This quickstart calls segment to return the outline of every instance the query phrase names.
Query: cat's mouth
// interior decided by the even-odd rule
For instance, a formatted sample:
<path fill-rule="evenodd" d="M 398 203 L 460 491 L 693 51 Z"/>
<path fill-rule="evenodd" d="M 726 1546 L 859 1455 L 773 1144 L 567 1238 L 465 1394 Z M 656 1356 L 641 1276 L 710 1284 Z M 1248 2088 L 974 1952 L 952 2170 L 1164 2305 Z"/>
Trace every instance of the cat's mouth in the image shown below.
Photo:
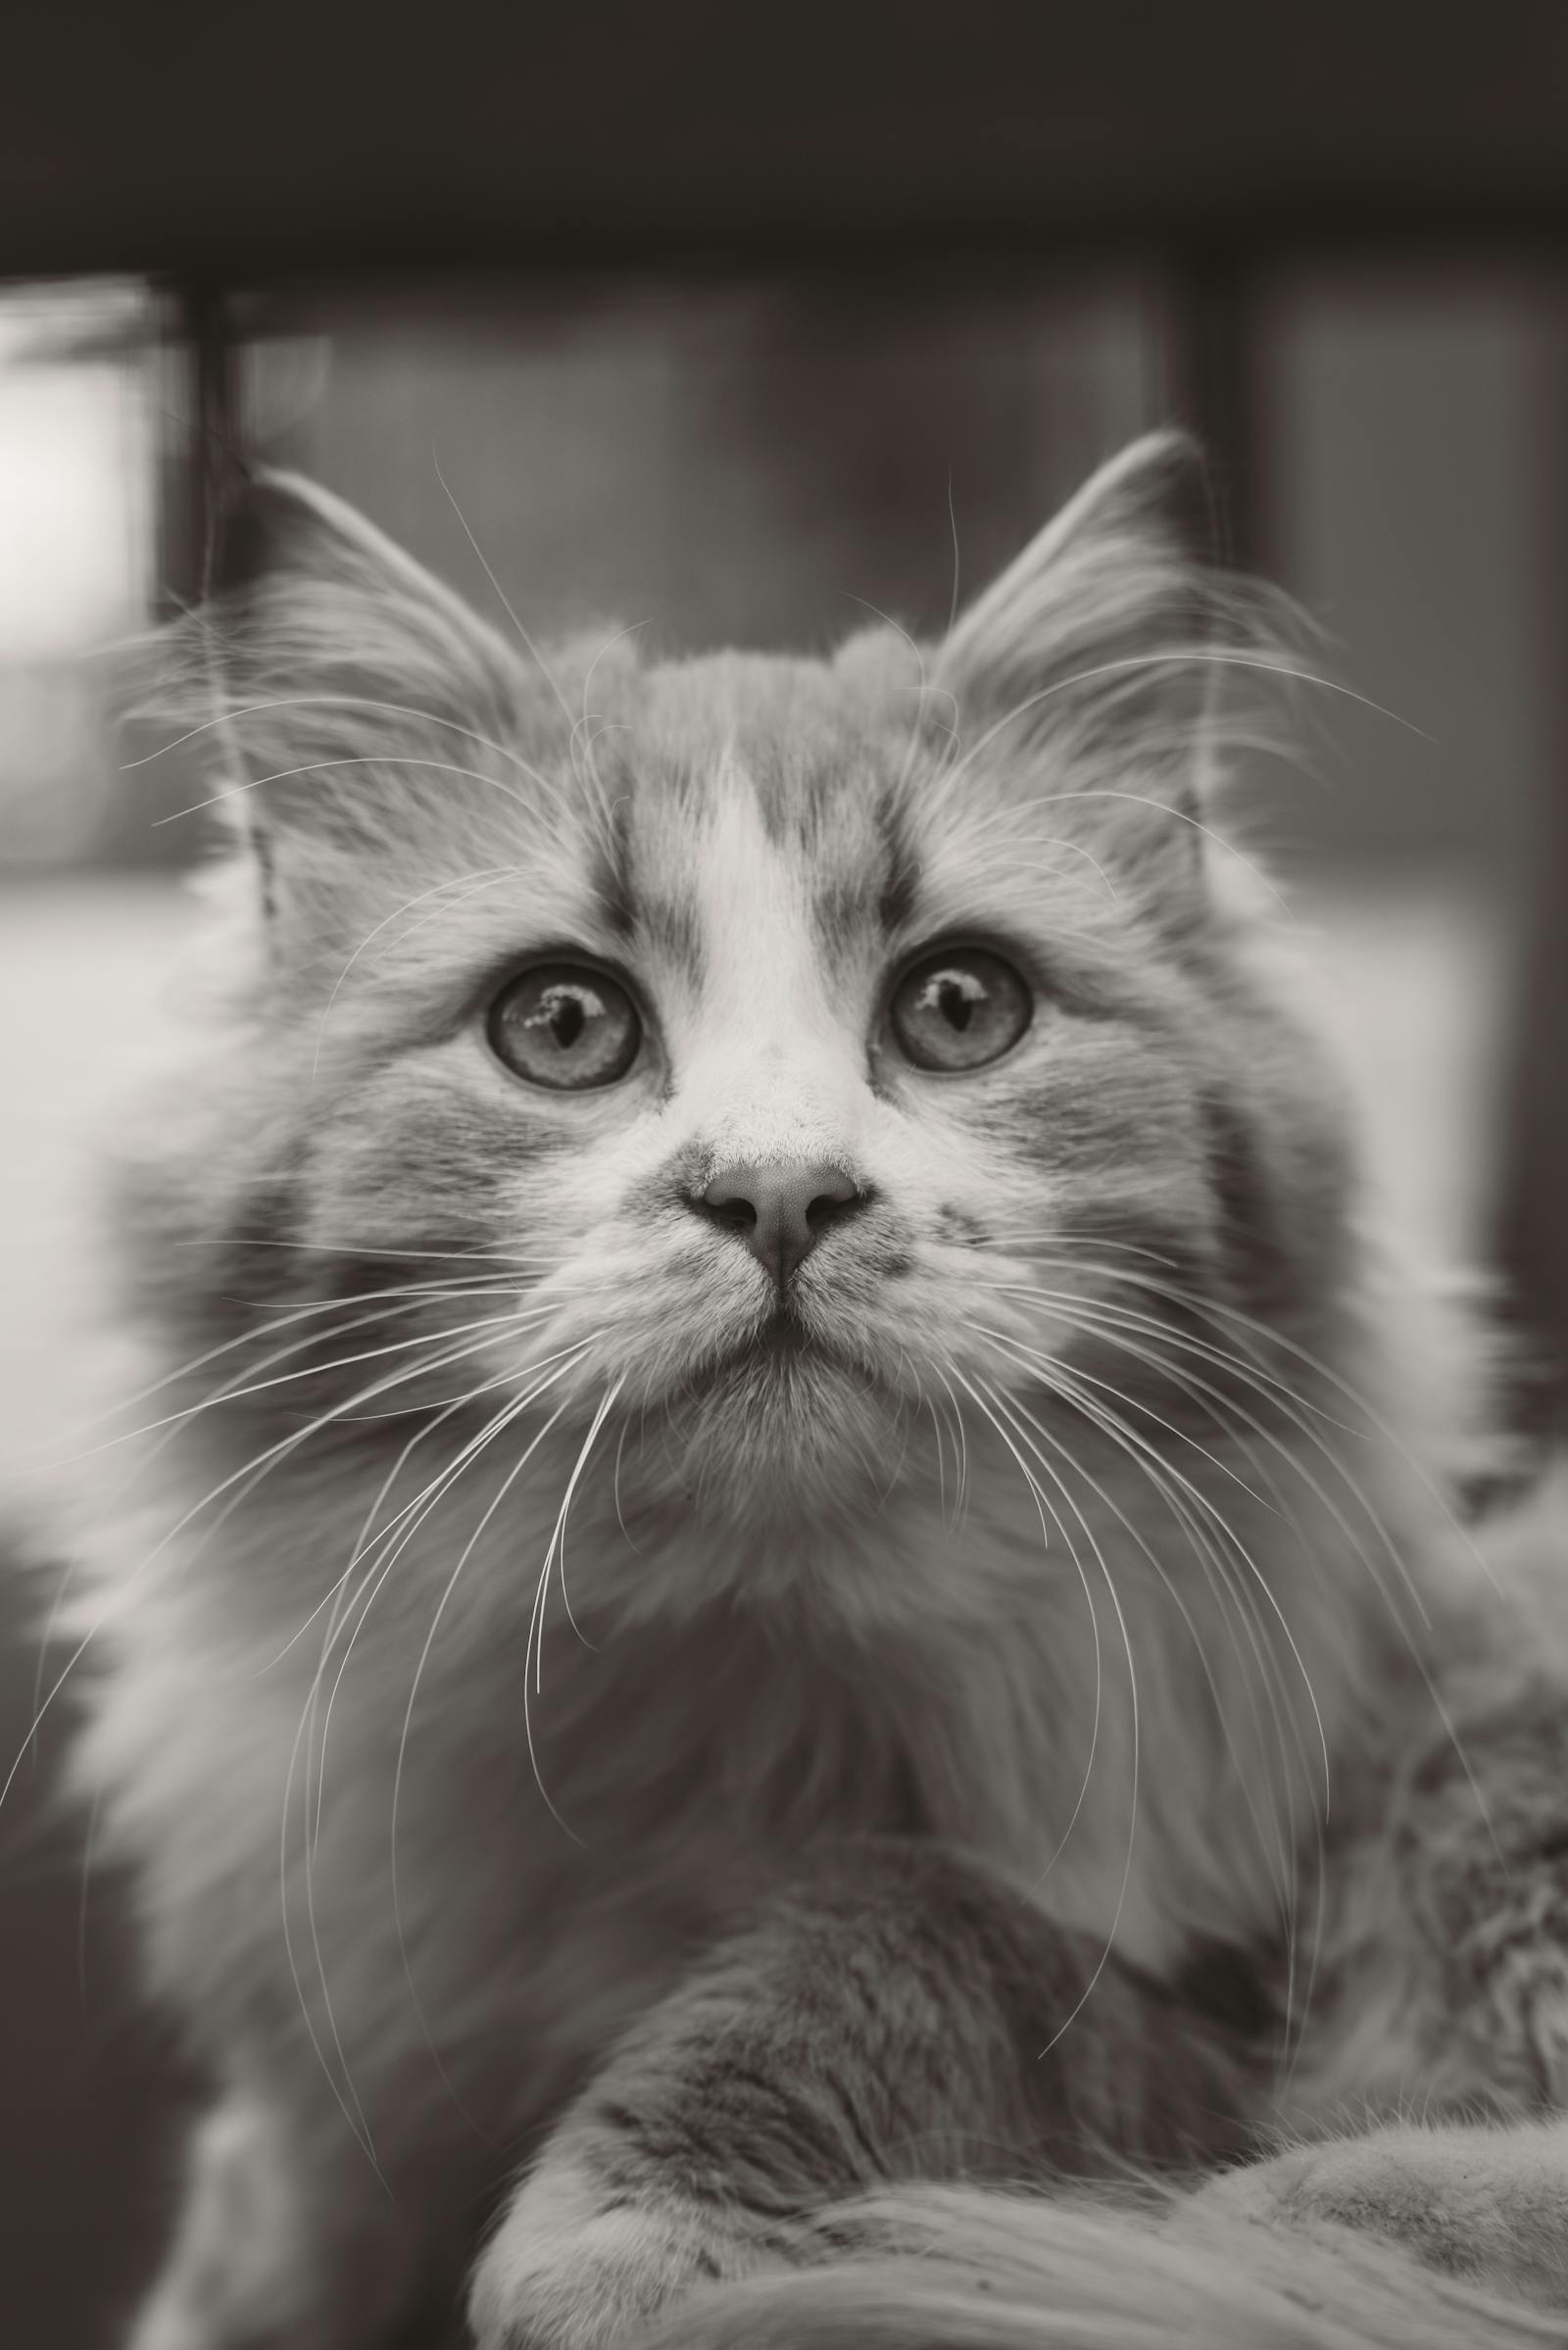
<path fill-rule="evenodd" d="M 765 1324 L 737 1346 L 718 1356 L 713 1366 L 716 1371 L 767 1364 L 782 1366 L 812 1356 L 823 1357 L 828 1351 L 788 1306 L 781 1306 Z"/>
<path fill-rule="evenodd" d="M 842 1360 L 832 1346 L 811 1333 L 789 1306 L 781 1306 L 767 1322 L 737 1344 L 721 1350 L 696 1369 L 686 1383 L 689 1394 L 705 1394 L 735 1383 L 770 1379 L 788 1381 L 815 1363 L 824 1367 Z"/>
<path fill-rule="evenodd" d="M 823 1352 L 820 1343 L 810 1336 L 795 1314 L 788 1307 L 779 1309 L 768 1323 L 737 1351 L 740 1357 L 783 1360 L 813 1352 Z"/>

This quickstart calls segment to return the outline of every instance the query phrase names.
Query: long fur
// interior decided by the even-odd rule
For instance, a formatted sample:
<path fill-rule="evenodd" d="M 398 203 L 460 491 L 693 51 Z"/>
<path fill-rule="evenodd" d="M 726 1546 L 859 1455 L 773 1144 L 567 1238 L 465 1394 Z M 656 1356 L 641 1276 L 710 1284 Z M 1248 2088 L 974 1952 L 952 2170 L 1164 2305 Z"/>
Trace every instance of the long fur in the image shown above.
<path fill-rule="evenodd" d="M 1405 2256 L 1343 2225 L 1283 2231 L 1200 2206 L 1139 2213 L 996 2191 L 925 2189 L 875 2215 L 912 2249 L 836 2255 L 791 2276 L 765 2278 L 687 2303 L 657 2350 L 838 2350 L 852 2342 L 868 2350 L 1514 2350 L 1565 2341 L 1564 2323 L 1469 2283 L 1419 2270 Z"/>
<path fill-rule="evenodd" d="M 777 2057 L 748 1986 L 773 1975 L 843 2023 L 819 1938 L 856 1956 L 856 1869 L 820 1915 L 792 1890 L 818 1852 L 862 1851 L 865 1901 L 894 1838 L 957 1856 L 977 1950 L 1000 1948 L 1019 1914 L 1061 1951 L 1060 2079 L 1158 2073 L 1112 2019 L 1164 1998 L 1173 2048 L 1208 2030 L 1184 1985 L 1214 1951 L 1263 1986 L 1252 2148 L 1407 2112 L 1512 2123 L 1554 2104 L 1562 2009 L 1554 1795 L 1563 1667 L 1557 1497 L 1488 1545 L 1501 1599 L 1455 1514 L 1461 1487 L 1489 1458 L 1483 1356 L 1464 1325 L 1367 1233 L 1353 1135 L 1279 923 L 1214 804 L 1228 753 L 1254 731 L 1245 688 L 1298 666 L 1186 543 L 1192 454 L 1167 436 L 1109 466 L 930 654 L 879 629 L 821 664 L 730 655 L 647 666 L 629 640 L 516 650 L 331 500 L 297 483 L 256 484 L 217 570 L 218 601 L 173 649 L 173 708 L 207 745 L 233 853 L 215 889 L 209 963 L 169 1074 L 117 1150 L 123 1322 L 144 1353 L 132 1427 L 80 1513 L 78 1639 L 95 1672 L 81 1772 L 143 1885 L 149 1974 L 220 2083 L 176 2243 L 137 2350 L 345 2349 L 445 2320 L 492 2213 L 472 2307 L 484 2341 L 594 2350 L 656 2322 L 671 2277 L 732 2277 L 735 2299 L 681 2311 L 669 2343 L 1299 2344 L 1319 2350 L 1558 2338 L 1298 2209 L 1234 2212 L 1204 2193 L 1160 2211 L 935 2189 L 822 2233 L 690 2239 L 592 2101 L 606 2057 L 648 2144 L 726 2032 Z M 620 1090 L 530 1095 L 485 1048 L 483 1008 L 515 968 L 567 955 L 620 969 L 643 1000 L 650 1042 Z M 953 936 L 1004 945 L 1035 990 L 1034 1024 L 1014 1054 L 956 1085 L 911 1077 L 888 1040 L 888 975 Z M 760 1265 L 692 1207 L 724 1170 L 762 1164 L 849 1171 L 858 1207 L 796 1276 L 786 1347 Z M 920 2165 L 858 2172 L 830 2107 L 855 2080 L 903 2093 L 899 2029 L 934 1999 L 929 1906 L 895 1885 L 874 1922 L 915 2004 L 867 2012 L 792 2124 L 838 2147 L 827 2200 Z M 994 2046 L 955 1944 L 930 2044 Z M 615 2166 L 631 2221 L 597 2208 L 582 2147 Z M 626 2257 L 623 2305 L 583 2249 L 609 2230 Z M 1234 2116 L 1195 2114 L 1194 2159 L 1211 2162 Z M 695 1957 L 757 1954 L 698 1982 Z"/>

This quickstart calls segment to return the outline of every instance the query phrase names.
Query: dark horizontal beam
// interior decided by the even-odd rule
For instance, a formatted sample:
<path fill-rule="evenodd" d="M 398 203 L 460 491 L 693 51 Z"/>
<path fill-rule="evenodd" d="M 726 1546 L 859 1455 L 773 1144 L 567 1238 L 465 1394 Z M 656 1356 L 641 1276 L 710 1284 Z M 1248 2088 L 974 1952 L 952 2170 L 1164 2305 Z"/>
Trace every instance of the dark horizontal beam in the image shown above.
<path fill-rule="evenodd" d="M 0 271 L 10 274 L 146 272 L 238 280 L 340 271 L 851 263 L 884 258 L 1123 247 L 1560 246 L 1568 237 L 1568 8 L 1553 0 L 1437 7 L 1432 0 L 1318 0 L 1298 10 L 1245 0 L 668 0 L 661 7 L 514 0 L 512 5 L 162 0 L 147 8 L 15 7 L 0 49 Z"/>

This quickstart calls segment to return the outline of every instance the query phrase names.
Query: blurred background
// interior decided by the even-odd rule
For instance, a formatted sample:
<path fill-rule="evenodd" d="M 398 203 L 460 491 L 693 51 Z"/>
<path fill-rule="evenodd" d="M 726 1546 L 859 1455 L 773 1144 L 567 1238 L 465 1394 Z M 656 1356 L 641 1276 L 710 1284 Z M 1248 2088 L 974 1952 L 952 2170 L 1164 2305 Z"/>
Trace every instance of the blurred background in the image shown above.
<path fill-rule="evenodd" d="M 1512 0 L 1485 12 L 1320 7 L 1294 29 L 1251 8 L 1102 5 L 798 9 L 789 15 L 449 12 L 438 40 L 355 6 L 226 23 L 176 5 L 152 33 L 107 22 L 79 54 L 65 24 L 36 24 L 0 88 L 0 1543 L 25 1541 L 27 1468 L 71 1427 L 95 1118 L 158 1002 L 189 917 L 180 878 L 206 852 L 192 763 L 115 723 L 119 645 L 198 598 L 215 497 L 236 457 L 295 465 L 346 495 L 485 611 L 498 607 L 464 524 L 531 630 L 612 615 L 670 651 L 721 643 L 825 648 L 876 607 L 935 630 L 1104 455 L 1151 422 L 1179 417 L 1210 445 L 1233 558 L 1280 580 L 1323 626 L 1326 668 L 1362 698 L 1307 691 L 1307 767 L 1260 766 L 1248 822 L 1313 943 L 1395 1223 L 1421 1248 L 1495 1268 L 1524 1339 L 1520 1421 L 1560 1428 L 1568 1296 L 1561 1037 L 1568 1010 L 1568 11 Z M 52 1804 L 68 1695 L 31 1741 L 0 1817 L 0 2222 L 7 2294 L 34 2350 L 90 2350 L 113 2339 L 172 2179 L 178 2069 L 136 2004 L 118 1888 L 84 1864 L 84 1828 Z M 0 1581 L 0 1778 L 23 1747 L 41 1693 L 37 1593 Z"/>

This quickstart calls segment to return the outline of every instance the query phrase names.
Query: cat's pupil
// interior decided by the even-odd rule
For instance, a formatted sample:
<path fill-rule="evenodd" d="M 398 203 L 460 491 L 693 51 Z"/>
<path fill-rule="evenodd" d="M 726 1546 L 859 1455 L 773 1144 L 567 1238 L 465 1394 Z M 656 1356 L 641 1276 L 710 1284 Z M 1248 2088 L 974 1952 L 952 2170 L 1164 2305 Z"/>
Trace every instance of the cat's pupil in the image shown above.
<path fill-rule="evenodd" d="M 568 1052 L 579 1039 L 584 1028 L 586 1015 L 581 999 L 575 996 L 563 994 L 558 996 L 550 1011 L 550 1024 L 558 1049 Z"/>
<path fill-rule="evenodd" d="M 974 1006 L 971 999 L 956 981 L 950 980 L 941 983 L 939 991 L 939 1006 L 950 1026 L 961 1033 L 966 1030 L 970 1022 Z"/>

